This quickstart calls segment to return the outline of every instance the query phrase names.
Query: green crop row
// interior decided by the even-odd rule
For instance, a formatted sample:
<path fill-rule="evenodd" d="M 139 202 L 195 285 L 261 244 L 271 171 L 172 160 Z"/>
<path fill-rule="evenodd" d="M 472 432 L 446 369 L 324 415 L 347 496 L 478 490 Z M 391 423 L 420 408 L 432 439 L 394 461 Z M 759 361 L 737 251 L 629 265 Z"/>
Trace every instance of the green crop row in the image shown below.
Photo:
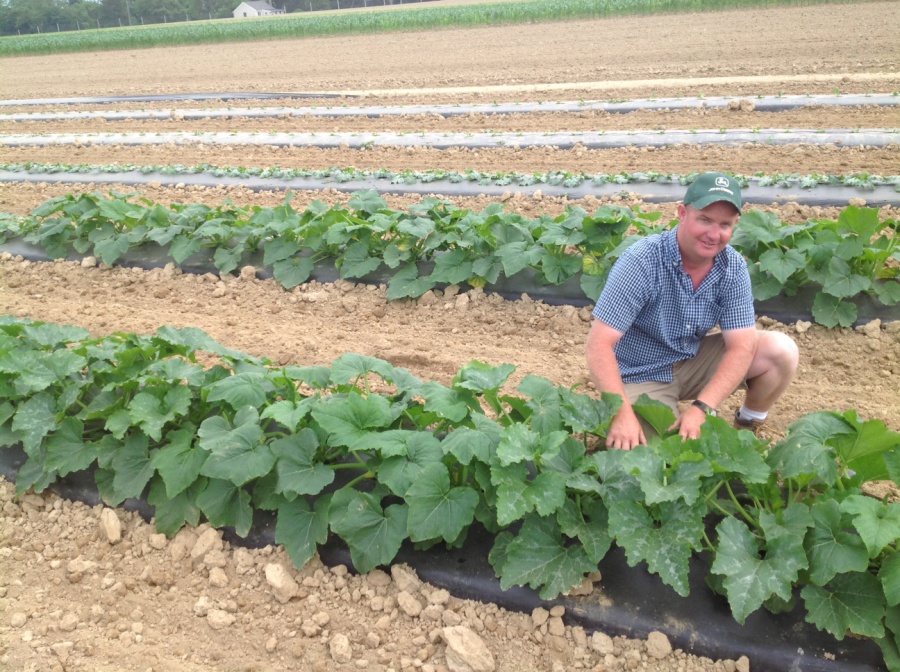
<path fill-rule="evenodd" d="M 731 8 L 822 4 L 834 0 L 530 0 L 520 2 L 406 9 L 376 10 L 335 14 L 296 14 L 247 20 L 226 19 L 222 20 L 51 33 L 0 37 L 0 56 L 7 56 L 141 48 L 226 42 L 417 30 L 568 20 L 634 14 L 719 10 Z"/>
<path fill-rule="evenodd" d="M 261 168 L 238 166 L 220 166 L 204 163 L 189 166 L 178 164 L 82 164 L 25 162 L 21 163 L 0 163 L 0 171 L 34 174 L 83 173 L 117 174 L 135 172 L 143 174 L 182 175 L 206 175 L 213 177 L 277 179 L 287 181 L 310 178 L 339 183 L 371 179 L 384 180 L 392 184 L 421 184 L 443 181 L 454 183 L 473 183 L 483 186 L 529 186 L 542 184 L 574 188 L 586 183 L 594 185 L 613 184 L 626 185 L 646 183 L 654 183 L 688 185 L 695 179 L 698 173 L 677 174 L 652 171 L 589 174 L 566 171 L 550 171 L 546 173 L 528 173 L 472 170 L 456 171 L 445 170 L 403 171 L 358 169 L 353 167 L 334 167 L 322 169 L 283 168 L 279 167 Z M 733 175 L 744 188 L 750 185 L 810 189 L 822 185 L 847 187 L 868 190 L 887 185 L 900 192 L 900 176 L 884 176 L 866 173 L 843 175 L 825 174 L 775 173 L 771 174 L 760 171 L 751 175 Z"/>
<path fill-rule="evenodd" d="M 84 329 L 0 317 L 0 447 L 20 446 L 28 457 L 16 476 L 16 492 L 41 491 L 73 472 L 92 470 L 103 501 L 115 507 L 128 498 L 145 497 L 154 508 L 156 529 L 170 536 L 202 519 L 247 537 L 258 509 L 276 515 L 275 538 L 300 568 L 332 534 L 344 540 L 360 573 L 391 563 L 402 544 L 461 546 L 476 522 L 496 537 L 489 558 L 503 589 L 527 584 L 549 600 L 579 584 L 617 544 L 632 567 L 642 564 L 683 597 L 689 594 L 689 562 L 701 551 L 710 554 L 708 585 L 727 598 L 733 617 L 742 623 L 761 607 L 776 613 L 804 604 L 807 620 L 841 640 L 849 634 L 877 640 L 890 671 L 900 670 L 900 506 L 863 495 L 862 486 L 871 480 L 900 479 L 900 436 L 876 420 L 862 421 L 854 411 L 811 413 L 791 425 L 784 440 L 772 446 L 716 417 L 708 418 L 698 439 L 685 441 L 666 430 L 675 420 L 671 409 L 644 397 L 634 407 L 660 434 L 632 451 L 599 449 L 621 400 L 616 395 L 586 396 L 535 375 L 524 376 L 514 396 L 503 392 L 515 367 L 471 362 L 458 371 L 449 386 L 419 380 L 408 371 L 372 357 L 346 353 L 328 366 L 278 366 L 223 346 L 198 329 L 161 327 L 154 336 L 120 334 L 92 340 Z M 213 353 L 217 363 L 208 369 L 197 362 L 199 352 Z"/>
<path fill-rule="evenodd" d="M 343 279 L 368 279 L 378 272 L 389 276 L 387 299 L 416 298 L 439 285 L 466 284 L 473 287 L 489 287 L 528 270 L 538 285 L 560 285 L 577 280 L 583 294 L 570 298 L 591 302 L 599 297 L 611 267 L 621 253 L 642 236 L 660 232 L 675 222 L 659 223 L 661 212 L 647 213 L 621 206 L 602 206 L 592 215 L 577 206 L 556 217 L 545 215 L 533 218 L 507 212 L 497 203 L 477 213 L 431 197 L 404 212 L 392 210 L 374 190 L 353 193 L 346 206 L 314 202 L 302 213 L 290 207 L 291 194 L 276 208 L 172 204 L 169 208 L 124 194 L 68 194 L 47 201 L 27 217 L 0 216 L 0 243 L 19 239 L 42 248 L 52 258 L 91 254 L 107 264 L 117 263 L 130 251 L 157 246 L 178 266 L 204 251 L 212 256 L 206 259 L 221 273 L 230 273 L 252 261 L 261 270 L 267 269 L 286 290 L 310 280 L 318 264 L 332 262 Z M 748 260 L 756 300 L 761 301 L 780 295 L 793 296 L 803 287 L 817 288 L 811 312 L 818 323 L 828 326 L 851 326 L 859 316 L 854 298 L 866 294 L 884 306 L 900 304 L 900 239 L 897 220 L 880 220 L 876 209 L 849 206 L 834 220 L 820 219 L 784 226 L 773 213 L 747 210 L 731 242 Z"/>

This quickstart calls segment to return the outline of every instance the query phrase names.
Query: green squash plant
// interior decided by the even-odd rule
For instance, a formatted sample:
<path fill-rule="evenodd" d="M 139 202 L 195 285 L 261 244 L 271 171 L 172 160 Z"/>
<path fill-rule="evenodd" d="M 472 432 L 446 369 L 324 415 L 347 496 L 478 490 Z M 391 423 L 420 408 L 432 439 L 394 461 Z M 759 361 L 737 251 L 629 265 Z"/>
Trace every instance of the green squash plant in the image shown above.
<path fill-rule="evenodd" d="M 0 243 L 17 239 L 42 247 L 51 258 L 91 254 L 107 264 L 119 263 L 129 251 L 156 245 L 179 267 L 203 252 L 212 256 L 204 261 L 224 274 L 233 272 L 255 254 L 254 264 L 268 270 L 288 290 L 314 277 L 318 264 L 333 263 L 342 278 L 388 282 L 387 299 L 415 298 L 436 287 L 455 283 L 485 288 L 526 271 L 538 285 L 558 285 L 577 280 L 586 303 L 597 299 L 616 258 L 640 237 L 661 231 L 672 224 L 659 223 L 660 213 L 646 213 L 621 206 L 602 206 L 592 215 L 575 206 L 556 217 L 544 215 L 534 218 L 506 212 L 496 203 L 479 212 L 458 208 L 446 201 L 428 197 L 405 212 L 392 210 L 375 191 L 360 191 L 351 196 L 346 207 L 315 201 L 301 213 L 290 207 L 291 194 L 276 208 L 173 204 L 169 208 L 126 194 L 69 194 L 46 201 L 27 218 L 0 217 Z M 826 326 L 851 326 L 859 316 L 852 300 L 865 294 L 886 307 L 900 303 L 900 239 L 896 220 L 880 220 L 875 209 L 847 207 L 836 220 L 814 220 L 784 227 L 773 214 L 748 209 L 732 241 L 749 261 L 756 299 L 761 301 L 779 294 L 790 296 L 807 287 L 817 288 L 812 309 L 815 320 Z"/>
<path fill-rule="evenodd" d="M 408 371 L 367 355 L 345 354 L 328 366 L 274 366 L 268 361 L 226 348 L 198 329 L 163 327 L 150 337 L 124 333 L 94 340 L 81 328 L 3 318 L 0 322 L 0 446 L 20 446 L 28 457 L 16 476 L 16 492 L 41 491 L 73 472 L 92 469 L 103 500 L 113 507 L 132 497 L 145 497 L 155 508 L 155 526 L 169 536 L 203 519 L 247 536 L 258 510 L 276 514 L 275 538 L 301 567 L 333 533 L 345 542 L 360 573 L 391 562 L 404 541 L 423 549 L 438 543 L 459 546 L 476 522 L 496 537 L 489 559 L 504 588 L 527 584 L 549 600 L 579 584 L 615 544 L 623 548 L 630 566 L 642 565 L 682 595 L 687 595 L 689 562 L 700 552 L 709 553 L 709 586 L 724 595 L 739 623 L 760 608 L 781 611 L 802 603 L 808 621 L 840 640 L 851 633 L 878 641 L 890 670 L 900 670 L 900 504 L 865 496 L 862 486 L 876 480 L 900 481 L 900 434 L 853 411 L 811 413 L 792 424 L 784 440 L 774 445 L 710 417 L 699 439 L 686 441 L 665 431 L 674 419 L 670 409 L 645 399 L 636 409 L 661 433 L 647 445 L 628 452 L 603 449 L 605 434 L 621 400 L 615 395 L 589 396 L 533 375 L 523 376 L 513 395 L 505 392 L 515 367 L 472 362 L 460 369 L 449 386 L 416 378 Z"/>

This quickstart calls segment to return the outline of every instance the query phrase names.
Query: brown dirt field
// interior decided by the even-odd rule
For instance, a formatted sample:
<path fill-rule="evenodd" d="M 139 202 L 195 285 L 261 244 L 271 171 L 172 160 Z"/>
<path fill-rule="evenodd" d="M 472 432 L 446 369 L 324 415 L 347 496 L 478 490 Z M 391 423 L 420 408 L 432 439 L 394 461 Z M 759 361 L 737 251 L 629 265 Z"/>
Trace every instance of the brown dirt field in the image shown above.
<path fill-rule="evenodd" d="M 101 511 L 46 495 L 13 499 L 13 485 L 0 483 L 0 668 L 13 672 L 222 671 L 449 672 L 442 626 L 463 623 L 484 639 L 500 671 L 683 672 L 753 670 L 753 660 L 713 661 L 678 651 L 662 656 L 647 641 L 595 638 L 567 621 L 506 612 L 495 605 L 464 601 L 412 580 L 402 569 L 360 577 L 313 562 L 297 571 L 280 548 L 252 551 L 223 545 L 214 532 L 197 542 L 202 529 L 166 541 L 134 514 L 117 511 L 123 539 L 113 543 L 100 521 Z M 900 3 L 876 2 L 432 32 L 6 59 L 0 60 L 0 99 L 243 91 L 377 91 L 362 98 L 337 98 L 334 104 L 400 104 L 720 95 L 749 98 L 783 93 L 890 92 L 900 90 Z M 446 383 L 470 359 L 517 365 L 516 380 L 530 372 L 566 385 L 587 382 L 583 343 L 589 326 L 587 312 L 525 300 L 510 303 L 475 291 L 459 296 L 434 292 L 417 301 L 386 302 L 383 287 L 308 284 L 288 293 L 270 281 L 233 277 L 217 280 L 161 270 L 150 272 L 66 263 L 40 264 L 0 257 L 0 313 L 83 326 L 96 336 L 121 331 L 150 333 L 163 324 L 200 327 L 227 345 L 283 363 L 326 364 L 347 351 L 383 357 L 421 377 Z M 365 151 L 309 149 L 83 146 L 1 149 L 0 160 L 81 163 L 196 164 L 303 167 L 355 166 L 359 168 L 610 172 L 648 170 L 687 172 L 698 170 L 898 174 L 898 148 L 776 147 L 629 149 L 611 151 L 374 149 Z M 771 432 L 779 437 L 790 422 L 811 411 L 854 409 L 900 432 L 900 323 L 831 330 L 805 324 L 778 324 L 761 316 L 760 327 L 790 333 L 801 347 L 799 376 L 771 416 Z M 431 128 L 462 130 L 720 127 L 898 127 L 896 111 L 816 109 L 782 115 L 739 112 L 478 116 L 453 121 L 414 117 L 403 120 L 259 121 L 259 130 L 317 128 L 350 131 Z M 238 188 L 164 188 L 153 184 L 140 191 L 153 201 L 276 206 L 285 195 Z M 51 196 L 74 190 L 70 185 L 0 183 L 0 210 L 24 214 Z M 502 199 L 505 209 L 532 216 L 563 212 L 565 199 L 509 194 Z M 286 604 L 274 599 L 265 566 L 278 563 L 289 571 L 302 591 Z M 792 204 L 766 207 L 787 221 L 836 216 L 838 210 Z M 121 125 L 130 130 L 213 130 L 204 125 L 176 121 Z M 293 206 L 344 201 L 348 196 L 327 190 L 296 194 Z M 29 132 L 56 132 L 60 129 L 112 130 L 113 124 L 28 124 Z M 399 604 L 402 589 L 435 609 L 416 617 Z M 620 196 L 614 200 L 673 216 L 675 204 L 649 205 Z M 462 206 L 480 210 L 495 200 L 483 196 L 456 200 Z M 408 207 L 420 198 L 387 196 L 391 208 Z M 610 199 L 590 198 L 571 203 L 592 210 Z M 346 636 L 350 659 L 333 647 L 338 635 Z M 267 101 L 258 105 L 307 105 L 310 101 Z M 741 400 L 735 394 L 722 411 L 729 414 Z M 24 126 L 3 124 L 0 133 L 20 132 Z M 897 217 L 897 207 L 881 209 L 881 217 Z M 231 120 L 220 128 L 246 128 Z"/>
<path fill-rule="evenodd" d="M 281 92 L 391 91 L 366 98 L 367 105 L 401 96 L 405 104 L 428 101 L 465 102 L 456 91 L 441 93 L 440 88 L 550 85 L 555 100 L 705 95 L 774 95 L 778 93 L 888 92 L 900 90 L 898 30 L 900 26 L 900 7 L 892 1 L 673 15 L 400 33 L 173 48 L 10 58 L 4 60 L 3 99 L 236 91 Z M 522 99 L 521 92 L 505 92 L 506 100 Z M 488 91 L 475 99 L 492 100 L 496 91 Z M 529 90 L 529 100 L 541 95 Z"/>

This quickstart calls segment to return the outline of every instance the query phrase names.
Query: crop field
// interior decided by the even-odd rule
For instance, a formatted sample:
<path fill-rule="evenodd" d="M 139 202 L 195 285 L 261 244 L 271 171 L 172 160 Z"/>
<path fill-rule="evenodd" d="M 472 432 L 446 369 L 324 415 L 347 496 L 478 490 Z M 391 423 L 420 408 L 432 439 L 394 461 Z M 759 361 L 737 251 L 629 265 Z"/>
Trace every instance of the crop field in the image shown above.
<path fill-rule="evenodd" d="M 197 498 L 187 462 L 155 457 L 156 483 L 196 499 L 177 511 L 150 485 L 156 528 L 131 511 L 70 502 L 47 492 L 16 497 L 16 484 L 0 480 L 0 668 L 13 671 L 214 670 L 457 671 L 463 656 L 475 670 L 772 670 L 752 647 L 725 657 L 693 652 L 673 634 L 593 633 L 553 599 L 583 577 L 574 595 L 601 606 L 611 601 L 587 538 L 592 518 L 582 510 L 583 546 L 561 543 L 549 570 L 527 564 L 545 531 L 540 515 L 566 488 L 549 469 L 519 488 L 536 488 L 490 515 L 502 527 L 523 518 L 522 533 L 491 553 L 504 587 L 529 584 L 548 601 L 528 614 L 423 583 L 407 565 L 389 565 L 402 540 L 453 542 L 473 519 L 486 520 L 466 479 L 478 479 L 478 451 L 459 438 L 483 426 L 449 402 L 464 389 L 498 421 L 521 410 L 507 395 L 558 395 L 572 433 L 588 434 L 581 393 L 596 397 L 592 413 L 609 411 L 589 381 L 584 352 L 592 299 L 604 275 L 603 259 L 629 235 L 667 226 L 693 173 L 724 170 L 744 180 L 747 204 L 741 251 L 760 266 L 754 282 L 760 301 L 795 292 L 800 298 L 777 315 L 759 312 L 758 326 L 791 334 L 801 348 L 799 375 L 768 419 L 766 438 L 777 443 L 810 414 L 835 410 L 876 447 L 845 456 L 884 503 L 881 547 L 861 530 L 873 563 L 882 567 L 888 626 L 898 633 L 897 489 L 897 459 L 872 468 L 865 456 L 889 450 L 900 429 L 900 338 L 897 231 L 900 206 L 900 5 L 890 2 L 858 2 L 557 20 L 501 26 L 479 25 L 154 48 L 0 57 L 0 303 L 3 398 L 36 386 L 34 369 L 5 360 L 17 318 L 73 327 L 53 333 L 65 379 L 80 375 L 74 352 L 142 405 L 141 436 L 157 442 L 177 406 L 201 447 L 267 423 L 301 423 L 285 409 L 297 381 L 329 398 L 357 394 L 372 406 L 301 408 L 336 437 L 360 417 L 399 409 L 399 390 L 408 390 L 403 412 L 426 436 L 378 446 L 385 508 L 362 495 L 341 505 L 382 525 L 373 537 L 347 515 L 329 523 L 349 544 L 356 572 L 326 565 L 315 554 L 325 512 L 282 503 L 305 535 L 276 530 L 279 545 L 250 549 L 223 541 L 222 528 L 249 529 L 241 486 L 281 470 L 276 448 L 266 462 L 210 463 L 193 475 L 238 486 Z M 155 378 L 125 380 L 102 362 L 133 363 L 154 348 L 183 365 L 230 366 L 245 376 L 233 385 L 183 372 L 184 383 L 150 400 Z M 109 457 L 103 493 L 122 503 L 150 481 L 144 463 Z M 0 438 L 34 451 L 51 429 L 25 429 L 8 400 L 0 397 Z M 844 629 L 878 640 L 883 615 L 816 614 L 813 625 Z M 104 457 L 104 435 L 123 438 L 120 413 L 58 469 L 74 471 Z M 330 482 L 332 470 L 309 460 L 293 463 L 298 494 L 316 494 Z M 663 595 L 686 593 L 686 578 L 659 558 L 645 557 Z M 458 441 L 443 446 L 451 480 L 427 464 L 436 417 Z M 285 237 L 256 254 L 257 243 L 289 228 L 285 222 L 320 222 L 305 239 Z M 730 612 L 742 621 L 766 598 L 730 597 Z M 151 268 L 135 247 L 147 240 L 168 252 Z M 346 434 L 349 462 L 376 449 Z M 258 395 L 265 412 L 220 410 Z M 293 381 L 259 379 L 259 357 Z M 841 654 L 826 648 L 811 654 L 841 670 Z M 66 435 L 94 430 L 50 415 Z M 625 519 L 617 509 L 608 523 L 628 542 Z M 313 430 L 297 430 L 297 450 L 308 452 Z M 510 473 L 525 460 L 504 442 Z M 729 419 L 742 399 L 736 392 L 719 412 Z M 845 515 L 868 506 L 851 497 L 840 506 Z M 821 443 L 840 441 L 807 419 Z M 414 446 L 423 461 L 395 466 Z M 602 243 L 579 234 L 610 226 Z M 330 263 L 331 273 L 316 274 L 312 259 Z M 187 267 L 206 248 L 205 269 Z M 51 218 L 68 218 L 67 239 Z M 36 486 L 52 473 L 29 470 Z M 493 231 L 490 245 L 472 232 Z M 30 256 L 39 246 L 55 260 Z"/>

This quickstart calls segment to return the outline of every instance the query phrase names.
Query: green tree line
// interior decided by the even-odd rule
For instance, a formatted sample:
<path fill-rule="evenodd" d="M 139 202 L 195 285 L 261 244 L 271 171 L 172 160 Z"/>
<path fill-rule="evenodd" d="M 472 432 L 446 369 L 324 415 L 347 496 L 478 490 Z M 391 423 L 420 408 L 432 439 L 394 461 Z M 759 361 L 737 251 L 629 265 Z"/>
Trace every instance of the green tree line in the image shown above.
<path fill-rule="evenodd" d="M 68 31 L 136 25 L 230 18 L 241 0 L 0 0 L 0 35 L 10 35 Z M 425 0 L 268 0 L 271 5 L 288 13 L 310 11 L 369 7 L 420 2 Z"/>

